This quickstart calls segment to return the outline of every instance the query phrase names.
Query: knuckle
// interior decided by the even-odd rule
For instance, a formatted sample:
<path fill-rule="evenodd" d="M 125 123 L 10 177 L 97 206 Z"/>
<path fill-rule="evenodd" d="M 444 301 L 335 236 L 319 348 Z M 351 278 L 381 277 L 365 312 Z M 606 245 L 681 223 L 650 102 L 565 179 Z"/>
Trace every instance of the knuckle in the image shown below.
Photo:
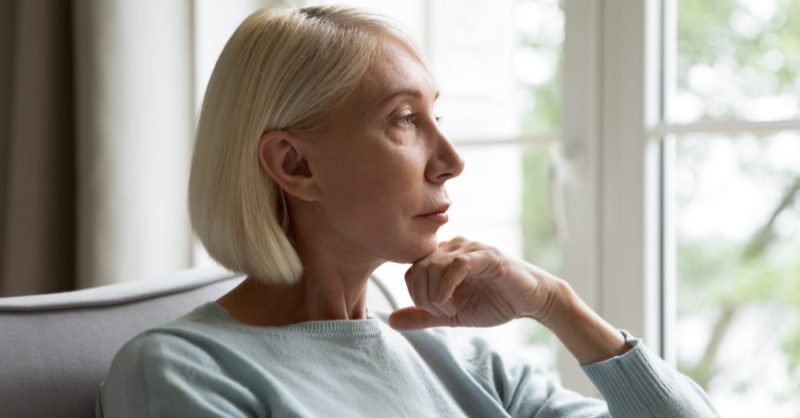
<path fill-rule="evenodd" d="M 477 251 L 489 248 L 492 246 L 486 245 L 480 242 L 472 241 L 465 245 L 465 248 L 470 251 Z"/>
<path fill-rule="evenodd" d="M 429 270 L 441 271 L 445 269 L 449 263 L 445 260 L 435 260 L 437 261 L 432 261 L 429 266 Z"/>
<path fill-rule="evenodd" d="M 457 236 L 455 237 L 449 241 L 449 246 L 452 250 L 453 249 L 464 246 L 464 244 L 468 242 L 463 236 Z"/>
<path fill-rule="evenodd" d="M 412 268 L 416 271 L 427 269 L 433 259 L 429 256 L 423 260 L 421 260 L 415 263 Z"/>
<path fill-rule="evenodd" d="M 451 263 L 454 267 L 461 268 L 467 265 L 468 264 L 468 260 L 466 256 L 462 255 L 458 255 L 454 256 Z"/>
<path fill-rule="evenodd" d="M 485 248 L 486 252 L 490 255 L 494 256 L 495 257 L 502 257 L 502 252 L 496 247 L 489 245 L 488 244 Z"/>

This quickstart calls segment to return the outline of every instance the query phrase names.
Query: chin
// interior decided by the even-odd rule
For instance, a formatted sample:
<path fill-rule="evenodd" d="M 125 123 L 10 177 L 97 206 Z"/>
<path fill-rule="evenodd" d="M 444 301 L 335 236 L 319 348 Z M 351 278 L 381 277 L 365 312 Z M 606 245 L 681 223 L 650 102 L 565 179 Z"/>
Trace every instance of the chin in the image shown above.
<path fill-rule="evenodd" d="M 389 261 L 406 264 L 411 264 L 433 252 L 438 247 L 438 240 L 434 234 L 432 236 L 417 240 L 404 247 L 398 256 L 391 259 Z"/>

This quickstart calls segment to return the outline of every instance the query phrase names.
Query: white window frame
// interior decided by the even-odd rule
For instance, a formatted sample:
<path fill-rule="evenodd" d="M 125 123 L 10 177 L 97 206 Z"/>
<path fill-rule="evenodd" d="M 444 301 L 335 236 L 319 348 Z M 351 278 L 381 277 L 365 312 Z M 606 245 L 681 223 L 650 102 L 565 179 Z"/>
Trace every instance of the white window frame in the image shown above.
<path fill-rule="evenodd" d="M 563 275 L 590 306 L 613 325 L 627 330 L 661 353 L 661 248 L 659 191 L 661 142 L 646 135 L 649 127 L 658 122 L 662 106 L 659 102 L 659 2 L 655 0 L 629 0 L 601 1 L 565 0 L 565 29 L 562 108 L 563 190 L 569 235 L 564 240 L 564 260 Z M 591 396 L 598 394 L 570 355 L 559 355 L 559 370 L 564 386 Z"/>
<path fill-rule="evenodd" d="M 565 238 L 563 275 L 590 306 L 613 325 L 641 337 L 649 347 L 674 365 L 675 291 L 675 243 L 673 218 L 672 173 L 675 155 L 675 141 L 689 134 L 706 133 L 771 133 L 800 130 L 800 119 L 757 122 L 738 120 L 676 124 L 665 121 L 666 100 L 675 83 L 676 0 L 565 0 L 565 30 L 562 107 L 563 189 L 569 235 Z M 564 385 L 583 394 L 598 395 L 570 355 L 560 355 L 558 367 Z"/>

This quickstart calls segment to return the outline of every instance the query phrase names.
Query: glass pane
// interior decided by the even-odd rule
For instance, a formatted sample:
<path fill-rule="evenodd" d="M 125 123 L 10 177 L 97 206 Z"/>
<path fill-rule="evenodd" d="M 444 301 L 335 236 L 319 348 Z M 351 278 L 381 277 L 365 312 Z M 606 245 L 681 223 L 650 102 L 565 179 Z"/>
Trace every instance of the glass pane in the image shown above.
<path fill-rule="evenodd" d="M 555 274 L 561 270 L 561 250 L 556 232 L 550 194 L 549 173 L 550 160 L 553 150 L 548 147 L 538 147 L 527 150 L 519 146 L 493 146 L 489 147 L 463 147 L 459 151 L 465 162 L 465 169 L 462 175 L 447 184 L 452 203 L 449 213 L 451 221 L 440 229 L 440 239 L 449 239 L 458 235 L 492 245 L 511 256 L 525 259 Z M 529 319 L 489 329 L 468 329 L 464 331 L 488 337 L 498 349 L 512 355 L 522 354 L 544 366 L 555 368 L 553 344 L 555 340 L 547 330 Z M 408 265 L 389 264 L 378 270 L 378 274 L 391 279 L 386 282 L 401 299 L 401 305 L 410 305 L 411 301 L 402 278 Z"/>
<path fill-rule="evenodd" d="M 800 0 L 737 0 L 719 1 L 697 0 L 677 0 L 677 27 L 676 94 L 669 98 L 669 120 L 673 122 L 687 122 L 705 119 L 743 119 L 761 121 L 800 117 L 800 26 L 796 22 L 800 12 Z"/>
<path fill-rule="evenodd" d="M 423 51 L 430 62 L 432 73 L 442 93 L 436 109 L 443 118 L 442 129 L 455 142 L 466 139 L 495 140 L 533 133 L 549 133 L 557 131 L 560 121 L 560 81 L 561 49 L 563 42 L 564 16 L 559 0 L 448 0 L 399 2 L 388 0 L 365 0 L 327 1 L 306 0 L 301 5 L 334 3 L 366 8 L 391 17 L 398 21 Z"/>
<path fill-rule="evenodd" d="M 426 0 L 406 0 L 402 1 L 380 0 L 343 0 L 337 1 L 315 0 L 302 1 L 302 6 L 306 6 L 318 4 L 337 4 L 355 7 L 378 13 L 382 15 L 390 17 L 400 24 L 401 29 L 419 46 L 422 47 L 425 35 L 424 19 L 422 17 L 425 13 L 425 4 Z"/>
<path fill-rule="evenodd" d="M 561 48 L 563 41 L 563 13 L 557 0 L 439 0 L 431 2 L 432 18 L 429 55 L 433 72 L 442 92 L 438 109 L 443 116 L 443 129 L 455 141 L 474 138 L 490 140 L 511 137 L 526 133 L 551 132 L 557 130 L 560 122 L 560 74 Z"/>
<path fill-rule="evenodd" d="M 692 136 L 678 141 L 675 173 L 677 244 L 678 367 L 706 389 L 724 417 L 795 417 L 800 408 L 800 312 L 800 167 L 800 134 L 784 133 L 763 138 L 747 135 L 731 137 L 715 136 Z"/>

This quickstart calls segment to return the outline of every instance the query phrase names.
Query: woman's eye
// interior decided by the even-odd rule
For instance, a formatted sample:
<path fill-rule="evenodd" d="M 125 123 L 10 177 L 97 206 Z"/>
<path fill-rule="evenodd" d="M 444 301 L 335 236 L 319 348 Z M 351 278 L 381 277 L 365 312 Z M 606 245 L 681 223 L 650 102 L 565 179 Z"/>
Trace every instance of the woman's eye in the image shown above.
<path fill-rule="evenodd" d="M 409 127 L 413 126 L 413 123 L 411 119 L 415 116 L 417 115 L 415 114 L 410 114 L 399 117 L 397 120 L 397 122 L 400 126 L 405 127 Z"/>
<path fill-rule="evenodd" d="M 397 118 L 396 121 L 397 125 L 405 128 L 409 128 L 415 126 L 414 119 L 419 115 L 416 113 L 412 113 Z M 433 120 L 437 123 L 441 122 L 442 118 L 441 116 L 434 116 Z"/>

